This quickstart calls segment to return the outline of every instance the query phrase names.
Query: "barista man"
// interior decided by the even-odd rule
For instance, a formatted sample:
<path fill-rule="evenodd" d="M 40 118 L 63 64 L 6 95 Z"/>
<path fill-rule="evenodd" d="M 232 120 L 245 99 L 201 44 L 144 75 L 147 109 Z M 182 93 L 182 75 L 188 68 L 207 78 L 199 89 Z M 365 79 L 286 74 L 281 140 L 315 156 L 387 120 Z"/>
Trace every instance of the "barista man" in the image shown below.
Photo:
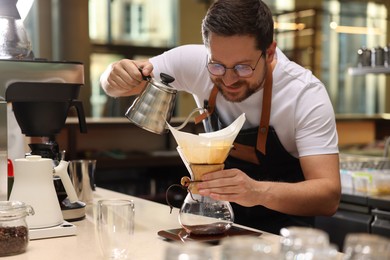
<path fill-rule="evenodd" d="M 107 94 L 115 97 L 132 95 L 140 92 L 145 85 L 138 67 L 144 75 L 153 75 L 157 80 L 161 72 L 173 76 L 176 80 L 170 84 L 179 90 L 191 93 L 200 108 L 206 103 L 211 115 L 210 119 L 216 130 L 229 125 L 242 113 L 246 114 L 247 121 L 234 143 L 234 148 L 225 163 L 225 170 L 213 172 L 203 176 L 203 182 L 197 184 L 200 194 L 219 200 L 224 200 L 232 202 L 236 223 L 278 234 L 282 227 L 291 226 L 313 226 L 314 216 L 322 215 L 330 216 L 337 210 L 341 192 L 339 172 L 338 139 L 336 130 L 334 112 L 325 87 L 310 71 L 288 60 L 273 40 L 273 19 L 269 8 L 260 0 L 237 1 L 233 0 L 216 0 L 209 9 L 202 23 L 203 45 L 190 45 L 180 46 L 148 60 L 129 60 L 125 59 L 115 62 L 108 67 L 101 77 L 101 84 Z"/>

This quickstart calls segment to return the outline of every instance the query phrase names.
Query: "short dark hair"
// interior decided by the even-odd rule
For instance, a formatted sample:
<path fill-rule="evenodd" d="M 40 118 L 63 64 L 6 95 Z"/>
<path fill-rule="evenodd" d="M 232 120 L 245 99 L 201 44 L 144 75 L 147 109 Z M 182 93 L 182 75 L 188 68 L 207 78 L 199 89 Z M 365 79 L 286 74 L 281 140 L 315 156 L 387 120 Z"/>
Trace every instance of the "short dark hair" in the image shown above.
<path fill-rule="evenodd" d="M 273 41 L 274 27 L 274 23 L 271 12 L 267 5 L 262 0 L 216 0 L 211 6 L 207 12 L 202 23 L 202 33 L 203 41 L 206 46 L 209 46 L 209 37 L 210 33 L 214 33 L 218 35 L 224 36 L 243 35 L 254 36 L 256 40 L 257 48 L 264 51 L 270 46 Z"/>

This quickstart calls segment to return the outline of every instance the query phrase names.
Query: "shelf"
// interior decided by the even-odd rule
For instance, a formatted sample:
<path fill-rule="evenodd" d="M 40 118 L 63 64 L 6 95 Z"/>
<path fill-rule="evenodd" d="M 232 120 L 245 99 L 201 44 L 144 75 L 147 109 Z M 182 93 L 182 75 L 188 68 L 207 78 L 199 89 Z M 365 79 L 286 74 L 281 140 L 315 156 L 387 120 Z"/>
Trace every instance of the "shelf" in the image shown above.
<path fill-rule="evenodd" d="M 359 75 L 374 74 L 390 74 L 390 67 L 380 66 L 376 67 L 352 67 L 348 68 L 348 74 L 355 76 Z"/>
<path fill-rule="evenodd" d="M 139 167 L 144 168 L 172 167 L 180 167 L 184 165 L 176 150 L 171 153 L 166 150 L 166 154 L 148 153 L 130 154 L 126 155 L 123 159 L 114 159 L 114 158 L 99 156 L 101 157 L 94 157 L 98 162 L 97 168 L 100 170 L 105 169 L 112 169 L 135 168 Z"/>

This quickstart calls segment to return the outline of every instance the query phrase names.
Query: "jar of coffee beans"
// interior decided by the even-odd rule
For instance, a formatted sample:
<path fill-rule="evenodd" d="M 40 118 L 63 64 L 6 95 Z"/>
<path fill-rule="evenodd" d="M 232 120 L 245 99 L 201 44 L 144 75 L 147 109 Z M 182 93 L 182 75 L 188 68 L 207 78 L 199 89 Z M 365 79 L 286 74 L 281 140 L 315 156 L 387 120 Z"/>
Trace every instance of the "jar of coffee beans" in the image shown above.
<path fill-rule="evenodd" d="M 26 220 L 26 216 L 35 214 L 32 207 L 22 202 L 16 201 L 0 201 L 0 256 L 5 256 L 19 254 L 25 252 L 29 241 L 29 232 Z"/>

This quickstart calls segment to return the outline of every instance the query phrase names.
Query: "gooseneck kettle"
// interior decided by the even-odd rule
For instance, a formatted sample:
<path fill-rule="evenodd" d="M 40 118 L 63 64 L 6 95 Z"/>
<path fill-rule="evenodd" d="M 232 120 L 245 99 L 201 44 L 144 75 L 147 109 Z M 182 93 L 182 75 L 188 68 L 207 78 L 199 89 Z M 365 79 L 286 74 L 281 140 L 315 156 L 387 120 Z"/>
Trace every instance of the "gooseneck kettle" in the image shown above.
<path fill-rule="evenodd" d="M 143 76 L 143 79 L 147 81 L 148 83 L 140 95 L 128 109 L 125 115 L 130 121 L 139 127 L 154 133 L 160 134 L 167 133 L 169 128 L 166 124 L 170 122 L 174 109 L 176 100 L 177 90 L 170 85 L 175 79 L 171 76 L 164 73 L 160 73 L 161 82 L 149 76 Z M 195 108 L 181 125 L 174 128 L 178 130 L 184 127 L 195 112 L 207 112 L 207 110 L 203 108 Z"/>
<path fill-rule="evenodd" d="M 60 177 L 62 182 L 68 195 L 70 202 L 78 201 L 77 195 L 75 192 L 67 172 L 68 166 L 68 162 L 61 160 L 60 164 L 53 169 L 52 159 L 44 158 L 38 155 L 31 155 L 21 159 L 16 159 L 14 163 L 14 183 L 9 200 L 21 201 L 33 207 L 35 215 L 28 218 L 27 221 L 29 228 L 43 228 L 55 226 L 62 224 L 64 220 L 63 217 L 53 181 L 53 172 Z"/>
<path fill-rule="evenodd" d="M 129 108 L 125 115 L 129 120 L 138 126 L 146 130 L 159 134 L 167 132 L 167 128 L 165 126 L 165 122 L 170 121 L 175 103 L 177 90 L 168 85 L 176 79 L 166 74 L 160 73 L 161 81 L 160 81 L 148 76 L 143 76 L 143 79 L 149 82 L 141 94 Z"/>

